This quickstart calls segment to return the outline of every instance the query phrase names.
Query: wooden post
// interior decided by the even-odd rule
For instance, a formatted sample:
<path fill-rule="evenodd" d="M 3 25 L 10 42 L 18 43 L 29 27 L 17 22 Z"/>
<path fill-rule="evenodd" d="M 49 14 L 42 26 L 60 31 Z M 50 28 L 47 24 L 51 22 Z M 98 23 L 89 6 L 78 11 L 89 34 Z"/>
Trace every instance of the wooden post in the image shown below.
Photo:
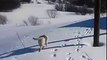
<path fill-rule="evenodd" d="M 94 39 L 93 46 L 95 47 L 99 46 L 99 38 L 100 26 L 100 10 L 101 0 L 95 0 L 95 4 L 94 13 Z"/>

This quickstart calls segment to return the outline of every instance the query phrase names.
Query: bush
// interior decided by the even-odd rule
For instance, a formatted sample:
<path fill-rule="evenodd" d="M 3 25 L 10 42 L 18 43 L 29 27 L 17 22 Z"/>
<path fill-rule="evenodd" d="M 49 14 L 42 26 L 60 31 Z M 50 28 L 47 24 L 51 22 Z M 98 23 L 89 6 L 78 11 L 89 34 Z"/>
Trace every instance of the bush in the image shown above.
<path fill-rule="evenodd" d="M 82 14 L 80 15 L 92 14 L 93 12 L 93 10 L 88 8 L 84 6 L 81 7 L 77 9 L 80 9 L 78 11 Z"/>
<path fill-rule="evenodd" d="M 20 5 L 20 1 L 18 0 L 0 0 L 0 11 L 11 11 L 11 10 L 19 7 Z"/>
<path fill-rule="evenodd" d="M 47 13 L 50 18 L 55 18 L 57 14 L 57 10 L 53 9 L 49 9 L 51 10 L 47 10 Z"/>
<path fill-rule="evenodd" d="M 38 17 L 30 16 L 28 19 L 29 23 L 33 26 L 37 25 L 41 25 L 40 24 Z M 26 22 L 25 21 L 25 23 L 26 23 Z"/>
<path fill-rule="evenodd" d="M 24 20 L 23 22 L 25 26 L 29 26 L 28 25 L 27 21 Z"/>
<path fill-rule="evenodd" d="M 55 5 L 55 9 L 59 11 L 62 11 L 63 9 L 63 4 L 56 3 Z"/>
<path fill-rule="evenodd" d="M 93 13 L 93 10 L 89 8 L 86 6 L 81 6 L 71 5 L 68 7 L 66 7 L 66 11 L 72 12 L 76 12 L 74 13 L 84 15 Z"/>
<path fill-rule="evenodd" d="M 0 24 L 4 24 L 3 25 L 7 23 L 7 18 L 4 16 L 0 15 Z"/>

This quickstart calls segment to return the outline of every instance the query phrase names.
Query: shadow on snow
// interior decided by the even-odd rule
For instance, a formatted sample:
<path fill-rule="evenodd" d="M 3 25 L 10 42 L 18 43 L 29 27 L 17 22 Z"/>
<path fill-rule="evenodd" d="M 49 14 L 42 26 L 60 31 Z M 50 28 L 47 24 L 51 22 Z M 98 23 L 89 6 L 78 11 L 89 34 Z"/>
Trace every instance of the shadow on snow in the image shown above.
<path fill-rule="evenodd" d="M 0 59 L 9 57 L 17 55 L 23 55 L 21 54 L 31 53 L 35 52 L 39 50 L 39 48 L 34 48 L 32 47 L 37 47 L 39 45 L 36 45 L 32 46 L 20 49 L 7 52 L 6 52 L 2 54 L 0 54 Z M 71 38 L 62 40 L 58 40 L 50 42 L 47 43 L 49 44 L 56 43 L 60 42 L 73 40 L 80 38 L 79 39 L 90 37 L 93 37 L 93 35 L 89 35 L 89 36 L 78 37 L 78 38 L 77 37 L 75 38 Z M 86 44 L 72 44 L 70 45 L 61 46 L 57 46 L 47 47 L 43 49 L 43 50 L 55 48 L 60 48 L 65 47 L 76 46 L 80 45 L 79 46 L 81 45 L 82 46 Z M 99 35 L 103 35 L 107 34 L 107 33 L 103 33 L 101 34 Z"/>
<path fill-rule="evenodd" d="M 73 24 L 65 25 L 67 26 L 63 26 L 60 28 L 67 27 L 83 27 L 94 28 L 94 19 L 89 19 L 89 20 L 78 22 Z M 106 27 L 107 23 L 106 19 L 107 17 L 104 17 L 100 19 L 100 29 L 105 29 L 103 30 L 107 29 L 107 25 Z"/>
<path fill-rule="evenodd" d="M 19 55 L 29 53 L 36 51 L 36 49 L 29 47 L 25 48 L 23 48 L 21 49 L 15 50 L 1 54 L 0 55 L 1 56 L 0 59 L 13 56 L 15 55 Z"/>

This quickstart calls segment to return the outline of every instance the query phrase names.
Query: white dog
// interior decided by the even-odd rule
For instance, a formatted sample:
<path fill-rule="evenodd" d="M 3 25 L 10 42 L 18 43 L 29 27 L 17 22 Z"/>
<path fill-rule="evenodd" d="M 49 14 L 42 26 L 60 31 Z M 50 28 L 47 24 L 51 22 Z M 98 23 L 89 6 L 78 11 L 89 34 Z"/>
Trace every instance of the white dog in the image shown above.
<path fill-rule="evenodd" d="M 38 40 L 38 45 L 40 46 L 39 51 L 45 47 L 46 45 L 47 47 L 47 36 L 43 35 L 39 37 Z M 34 38 L 32 39 L 36 40 L 38 39 Z"/>

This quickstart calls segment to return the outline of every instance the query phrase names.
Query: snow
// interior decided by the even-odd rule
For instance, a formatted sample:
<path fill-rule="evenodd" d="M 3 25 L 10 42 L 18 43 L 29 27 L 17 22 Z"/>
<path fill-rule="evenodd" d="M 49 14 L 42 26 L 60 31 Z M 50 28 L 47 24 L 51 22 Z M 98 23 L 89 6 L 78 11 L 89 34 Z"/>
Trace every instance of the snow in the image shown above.
<path fill-rule="evenodd" d="M 89 15 L 76 15 L 75 13 L 71 12 L 64 12 L 58 11 L 57 14 L 56 18 L 49 18 L 48 13 L 47 15 L 47 10 L 52 9 L 54 9 L 54 5 L 51 5 L 47 4 L 44 0 L 40 0 L 38 1 L 42 3 L 40 4 L 33 3 L 29 4 L 21 4 L 23 5 L 19 8 L 12 11 L 14 12 L 0 12 L 0 14 L 6 16 L 8 20 L 8 23 L 5 25 L 0 25 L 0 60 L 38 60 L 106 60 L 106 28 L 107 27 L 103 26 L 107 24 L 103 21 L 102 25 L 100 29 L 100 40 L 101 44 L 105 44 L 99 47 L 93 47 L 93 34 L 94 30 L 91 22 L 90 24 L 90 19 L 93 19 L 93 14 Z M 41 35 L 45 35 L 48 36 L 48 45 L 44 49 L 39 52 L 38 49 L 39 47 L 37 41 L 36 41 L 32 39 L 33 37 L 37 38 Z M 32 16 L 38 17 L 41 23 L 41 25 L 33 26 L 30 25 L 26 26 L 24 25 L 23 20 L 28 21 L 28 17 L 29 17 Z M 88 24 L 88 26 L 85 25 Z M 103 15 L 102 17 L 104 17 Z"/>

